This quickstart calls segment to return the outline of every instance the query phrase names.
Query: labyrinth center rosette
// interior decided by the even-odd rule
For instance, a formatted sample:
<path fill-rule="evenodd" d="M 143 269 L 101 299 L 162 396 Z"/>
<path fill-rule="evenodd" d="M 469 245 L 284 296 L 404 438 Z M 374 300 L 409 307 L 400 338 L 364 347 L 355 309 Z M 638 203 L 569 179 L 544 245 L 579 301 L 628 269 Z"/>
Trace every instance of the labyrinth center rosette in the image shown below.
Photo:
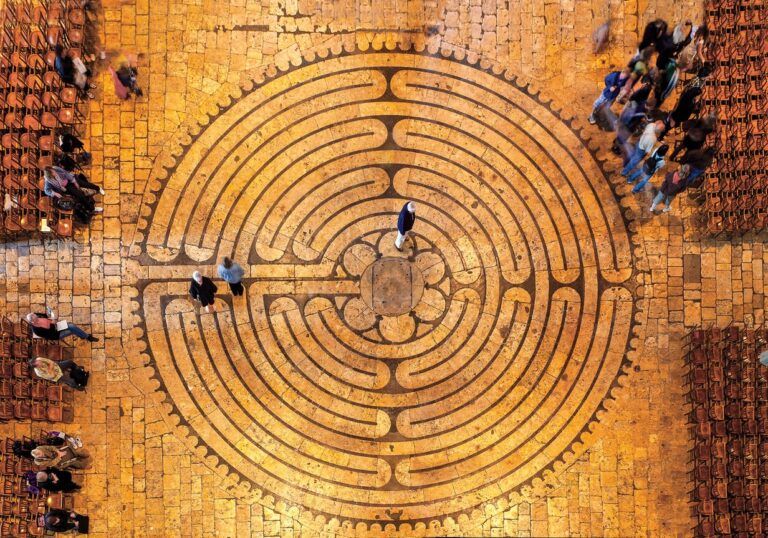
<path fill-rule="evenodd" d="M 347 55 L 313 62 L 258 85 L 221 111 L 187 146 L 149 209 L 140 263 L 146 267 L 140 287 L 146 336 L 158 376 L 178 415 L 207 449 L 257 490 L 323 515 L 367 522 L 423 520 L 461 512 L 509 494 L 561 460 L 596 416 L 621 371 L 631 329 L 634 302 L 626 285 L 632 273 L 629 237 L 617 203 L 595 159 L 572 130 L 540 102 L 509 81 L 463 63 L 430 56 L 391 52 Z M 218 258 L 227 254 L 246 266 L 246 297 L 220 300 L 217 315 L 202 314 L 186 297 L 188 277 L 195 268 L 214 276 Z M 408 199 L 417 204 L 417 224 L 402 253 L 394 247 L 396 215 Z"/>

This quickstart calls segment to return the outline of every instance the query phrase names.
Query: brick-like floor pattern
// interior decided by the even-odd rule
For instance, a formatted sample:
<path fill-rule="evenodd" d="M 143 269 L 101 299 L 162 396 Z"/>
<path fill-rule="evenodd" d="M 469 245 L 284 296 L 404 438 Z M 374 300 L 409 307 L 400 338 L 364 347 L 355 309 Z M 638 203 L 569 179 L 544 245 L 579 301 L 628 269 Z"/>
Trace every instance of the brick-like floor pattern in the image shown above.
<path fill-rule="evenodd" d="M 250 79 L 262 64 L 297 62 L 301 53 L 342 42 L 393 44 L 420 39 L 424 30 L 437 33 L 428 39 L 448 48 L 470 50 L 534 80 L 568 112 L 584 119 L 609 65 L 622 65 L 637 43 L 637 25 L 657 16 L 701 18 L 699 2 L 643 1 L 542 2 L 530 1 L 337 1 L 194 2 L 105 0 L 99 23 L 100 40 L 109 49 L 142 52 L 140 79 L 148 94 L 142 101 L 118 102 L 112 94 L 107 74 L 100 75 L 98 98 L 91 104 L 88 143 L 94 154 L 93 179 L 107 190 L 105 214 L 73 244 L 3 245 L 2 311 L 22 313 L 46 303 L 103 338 L 91 349 L 80 344 L 77 353 L 94 370 L 90 391 L 77 397 L 76 429 L 97 456 L 77 508 L 93 515 L 93 536 L 270 536 L 315 535 L 313 531 L 287 515 L 274 512 L 236 490 L 179 441 L 156 402 L 143 396 L 155 387 L 134 385 L 128 358 L 135 339 L 131 300 L 129 255 L 140 201 L 153 167 L 173 162 L 155 161 L 184 122 L 196 123 L 228 90 Z M 555 535 L 685 535 L 690 524 L 685 493 L 687 450 L 679 337 L 688 325 L 736 322 L 763 323 L 763 261 L 768 259 L 759 240 L 702 240 L 694 224 L 693 209 L 684 198 L 671 215 L 636 220 L 649 280 L 644 287 L 648 319 L 631 374 L 592 437 L 589 451 L 543 491 L 522 490 L 520 501 L 501 514 L 461 519 L 445 533 L 534 536 Z M 610 15 L 614 39 L 606 54 L 591 55 L 591 31 Z M 650 202 L 619 191 L 630 208 L 643 211 Z M 27 425 L 3 426 L 0 433 L 18 435 L 29 432 Z M 575 124 L 596 135 L 581 118 Z"/>

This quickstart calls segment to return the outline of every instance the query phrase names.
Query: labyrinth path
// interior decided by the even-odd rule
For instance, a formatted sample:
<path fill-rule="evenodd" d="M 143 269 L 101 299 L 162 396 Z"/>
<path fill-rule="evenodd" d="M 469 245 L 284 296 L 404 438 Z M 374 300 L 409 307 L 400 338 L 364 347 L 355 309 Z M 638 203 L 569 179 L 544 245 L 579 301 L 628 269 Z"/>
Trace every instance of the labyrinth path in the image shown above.
<path fill-rule="evenodd" d="M 506 496 L 553 468 L 594 421 L 622 371 L 632 327 L 630 234 L 605 175 L 580 137 L 545 104 L 505 78 L 453 59 L 400 52 L 368 52 L 318 59 L 259 84 L 213 118 L 180 154 L 147 212 L 138 262 L 142 267 L 138 288 L 148 354 L 174 412 L 201 444 L 252 488 L 318 515 L 366 523 L 426 521 L 464 512 Z M 245 296 L 220 295 L 217 314 L 204 314 L 186 295 L 193 269 L 214 277 L 219 258 L 227 254 L 246 268 Z M 400 253 L 394 246 L 396 215 L 408 199 L 417 205 L 415 235 Z"/>

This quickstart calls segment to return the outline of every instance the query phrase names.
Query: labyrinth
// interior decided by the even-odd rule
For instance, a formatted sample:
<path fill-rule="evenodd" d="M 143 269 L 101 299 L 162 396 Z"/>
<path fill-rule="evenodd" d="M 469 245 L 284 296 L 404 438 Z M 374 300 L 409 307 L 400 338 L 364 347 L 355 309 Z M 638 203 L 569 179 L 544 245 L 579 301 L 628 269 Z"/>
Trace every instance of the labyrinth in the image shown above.
<path fill-rule="evenodd" d="M 565 461 L 600 417 L 625 366 L 634 315 L 632 255 L 628 227 L 605 174 L 580 136 L 545 103 L 514 80 L 455 59 L 425 54 L 371 51 L 318 58 L 254 85 L 217 114 L 184 145 L 144 209 L 137 284 L 146 347 L 162 392 L 191 437 L 250 488 L 314 515 L 365 524 L 426 522 L 463 513 L 510 496 Z M 212 276 L 219 287 L 216 314 L 207 314 L 186 295 L 193 270 Z M 244 266 L 246 294 L 235 298 L 215 275 L 220 257 L 230 256 Z M 397 214 L 409 199 L 415 202 L 417 222 L 401 253 L 395 247 Z"/>

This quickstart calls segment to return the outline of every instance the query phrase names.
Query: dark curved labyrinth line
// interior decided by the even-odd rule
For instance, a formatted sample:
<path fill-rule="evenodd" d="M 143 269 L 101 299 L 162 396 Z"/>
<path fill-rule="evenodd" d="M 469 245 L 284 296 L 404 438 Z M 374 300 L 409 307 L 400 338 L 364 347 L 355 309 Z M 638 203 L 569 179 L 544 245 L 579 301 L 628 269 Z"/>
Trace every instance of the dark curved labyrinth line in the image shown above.
<path fill-rule="evenodd" d="M 373 54 L 338 57 L 330 71 L 312 70 L 257 104 L 260 86 L 235 101 L 210 122 L 224 147 L 201 146 L 205 131 L 195 136 L 178 162 L 193 170 L 190 178 L 177 178 L 168 198 L 195 202 L 149 223 L 146 239 L 155 226 L 167 226 L 153 236 L 178 246 L 257 253 L 256 260 L 274 259 L 282 272 L 245 280 L 250 292 L 229 304 L 228 314 L 205 319 L 167 310 L 174 295 L 168 288 L 140 284 L 147 319 L 162 319 L 162 330 L 145 331 L 150 356 L 163 363 L 159 378 L 177 413 L 205 447 L 245 481 L 265 476 L 268 493 L 327 515 L 371 523 L 387 521 L 388 510 L 414 509 L 402 522 L 426 521 L 471 510 L 499 483 L 505 495 L 551 470 L 591 427 L 621 372 L 633 320 L 619 319 L 627 306 L 611 295 L 602 272 L 617 268 L 629 245 L 628 231 L 607 218 L 618 207 L 610 189 L 601 190 L 575 145 L 553 121 L 558 118 L 547 105 L 500 78 L 450 61 L 426 57 L 423 66 L 400 67 Z M 392 208 L 410 195 L 422 209 L 422 247 L 444 265 L 430 283 L 444 298 L 412 318 L 373 322 L 370 329 L 344 317 L 362 312 L 356 304 L 345 307 L 362 273 L 341 265 L 348 248 L 374 233 L 377 256 L 391 256 L 384 221 L 395 219 Z M 397 322 L 409 330 L 402 344 L 386 344 Z M 358 59 L 381 58 L 383 65 L 356 65 Z M 367 250 L 354 263 L 364 267 L 374 256 Z M 579 277 L 556 280 L 554 271 L 571 271 Z M 521 107 L 509 88 L 535 105 Z M 287 104 L 260 118 L 259 112 L 282 102 Z M 281 474 L 263 463 L 270 460 L 287 471 Z M 178 321 L 182 335 L 171 334 Z M 390 490 L 393 502 L 381 504 Z M 245 152 L 241 145 L 258 138 Z M 160 348 L 171 356 L 154 356 Z M 221 325 L 230 315 L 232 327 Z"/>

